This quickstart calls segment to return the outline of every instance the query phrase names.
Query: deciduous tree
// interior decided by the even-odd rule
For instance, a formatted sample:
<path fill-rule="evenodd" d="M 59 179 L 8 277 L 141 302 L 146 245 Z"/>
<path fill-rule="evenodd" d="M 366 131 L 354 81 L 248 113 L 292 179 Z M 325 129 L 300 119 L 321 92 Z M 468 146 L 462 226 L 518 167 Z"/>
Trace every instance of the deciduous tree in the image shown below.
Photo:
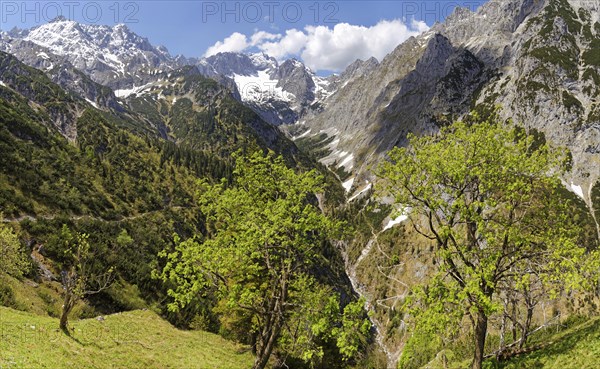
<path fill-rule="evenodd" d="M 323 354 L 320 344 L 329 339 L 340 336 L 334 328 L 340 331 L 351 322 L 342 322 L 339 300 L 332 289 L 318 282 L 314 276 L 314 272 L 328 263 L 323 256 L 324 245 L 328 238 L 340 236 L 342 224 L 329 218 L 319 209 L 315 195 L 324 191 L 324 179 L 315 171 L 301 172 L 288 168 L 281 157 L 257 153 L 249 157 L 237 157 L 232 184 L 220 183 L 212 186 L 205 182 L 200 183 L 199 204 L 206 226 L 205 234 L 182 242 L 177 239 L 175 251 L 162 253 L 168 261 L 162 272 L 162 279 L 171 281 L 175 287 L 169 293 L 176 301 L 169 307 L 175 310 L 184 306 L 196 296 L 213 291 L 219 300 L 217 307 L 222 325 L 246 334 L 255 354 L 254 369 L 265 368 L 271 356 L 278 348 L 308 362 L 318 361 Z M 347 353 L 355 354 L 359 340 L 348 335 L 342 344 Z M 285 354 L 277 356 L 286 360 Z"/>
<path fill-rule="evenodd" d="M 420 234 L 434 241 L 436 245 L 434 253 L 439 269 L 432 278 L 430 283 L 413 296 L 412 301 L 421 309 L 433 308 L 426 314 L 428 320 L 437 315 L 442 322 L 452 316 L 449 312 L 463 311 L 470 319 L 474 335 L 473 369 L 480 369 L 482 364 L 489 317 L 502 310 L 498 298 L 504 288 L 515 289 L 513 296 L 523 296 L 523 291 L 541 283 L 548 293 L 579 288 L 588 282 L 583 272 L 595 270 L 587 262 L 596 263 L 596 254 L 578 244 L 579 229 L 571 222 L 570 203 L 557 194 L 562 185 L 559 177 L 564 155 L 524 134 L 522 130 L 506 128 L 494 115 L 483 121 L 473 114 L 466 122 L 460 121 L 443 128 L 434 136 L 410 137 L 409 147 L 393 149 L 389 154 L 389 160 L 378 167 L 378 175 L 383 179 L 385 190 L 395 197 L 396 202 L 410 208 L 410 221 Z"/>
<path fill-rule="evenodd" d="M 68 318 L 70 313 L 78 301 L 87 296 L 99 293 L 109 287 L 115 277 L 111 268 L 106 271 L 99 272 L 94 269 L 93 262 L 93 256 L 88 239 L 88 235 L 79 233 L 73 234 L 65 224 L 61 231 L 61 238 L 65 247 L 65 261 L 61 275 L 64 299 L 59 324 L 60 329 L 69 335 L 68 324 Z"/>

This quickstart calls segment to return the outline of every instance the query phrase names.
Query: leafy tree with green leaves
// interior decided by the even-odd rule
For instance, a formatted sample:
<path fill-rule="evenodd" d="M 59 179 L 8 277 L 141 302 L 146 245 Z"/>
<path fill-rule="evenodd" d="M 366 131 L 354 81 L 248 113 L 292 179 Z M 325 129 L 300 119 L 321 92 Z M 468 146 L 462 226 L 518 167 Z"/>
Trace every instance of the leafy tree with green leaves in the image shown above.
<path fill-rule="evenodd" d="M 0 223 L 0 271 L 16 277 L 21 277 L 28 266 L 27 260 L 21 246 L 18 234 L 8 225 Z M 4 219 L 3 216 L 0 212 L 0 220 Z"/>
<path fill-rule="evenodd" d="M 94 259 L 93 254 L 90 249 L 90 244 L 88 240 L 88 235 L 80 233 L 73 234 L 65 224 L 61 231 L 61 239 L 64 244 L 65 264 L 61 273 L 61 279 L 63 290 L 64 298 L 59 325 L 60 329 L 69 335 L 68 324 L 68 316 L 78 301 L 87 296 L 99 293 L 109 287 L 114 278 L 113 270 L 110 267 L 107 271 L 97 272 L 93 263 Z"/>
<path fill-rule="evenodd" d="M 174 251 L 161 253 L 168 260 L 160 275 L 163 280 L 174 284 L 169 293 L 174 299 L 169 309 L 177 311 L 198 296 L 214 294 L 218 301 L 215 310 L 220 315 L 221 329 L 250 344 L 256 356 L 253 369 L 265 368 L 274 352 L 282 364 L 289 354 L 313 365 L 323 357 L 323 346 L 339 337 L 344 339 L 337 342 L 348 356 L 355 355 L 361 341 L 349 333 L 354 327 L 349 321 L 354 318 L 364 324 L 365 319 L 354 311 L 347 314 L 348 322 L 342 320 L 339 300 L 333 290 L 316 280 L 314 272 L 328 264 L 322 254 L 327 239 L 341 236 L 343 224 L 327 217 L 319 208 L 315 194 L 324 192 L 324 179 L 315 170 L 299 173 L 287 167 L 283 158 L 257 153 L 247 157 L 237 156 L 231 186 L 225 181 L 213 185 L 200 181 L 199 207 L 206 224 L 205 234 L 181 242 L 177 237 Z"/>
<path fill-rule="evenodd" d="M 434 136 L 410 137 L 410 146 L 391 150 L 389 160 L 379 165 L 377 173 L 382 179 L 384 190 L 395 197 L 395 201 L 411 209 L 409 218 L 415 230 L 435 243 L 434 258 L 439 268 L 428 284 L 417 289 L 408 300 L 411 315 L 425 319 L 430 330 L 455 323 L 466 313 L 474 331 L 474 348 L 472 368 L 479 369 L 482 365 L 489 318 L 502 310 L 498 297 L 508 290 L 520 290 L 532 280 L 543 284 L 550 295 L 587 286 L 589 274 L 598 269 L 597 253 L 588 250 L 578 242 L 580 229 L 574 226 L 571 217 L 571 204 L 558 194 L 562 186 L 559 176 L 565 157 L 559 150 L 553 150 L 545 144 L 535 143 L 533 137 L 524 135 L 523 130 L 505 128 L 494 113 L 485 121 L 473 113 L 468 119 L 443 128 Z"/>

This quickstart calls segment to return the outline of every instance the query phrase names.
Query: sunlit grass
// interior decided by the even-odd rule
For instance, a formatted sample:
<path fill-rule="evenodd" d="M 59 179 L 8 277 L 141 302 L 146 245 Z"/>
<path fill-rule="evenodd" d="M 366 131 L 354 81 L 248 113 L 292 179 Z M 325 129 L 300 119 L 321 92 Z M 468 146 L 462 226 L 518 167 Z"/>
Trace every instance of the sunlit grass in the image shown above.
<path fill-rule="evenodd" d="M 196 331 L 184 331 L 176 329 L 153 312 L 140 310 L 106 316 L 104 320 L 90 319 L 72 322 L 72 333 L 70 337 L 58 330 L 58 319 L 35 315 L 6 308 L 0 306 L 0 368 L 124 368 L 202 368 L 239 369 L 251 367 L 252 356 L 243 346 L 237 345 L 211 333 Z"/>
<path fill-rule="evenodd" d="M 541 368 L 548 369 L 595 369 L 600 367 L 600 318 L 594 318 L 569 328 L 545 339 L 546 342 L 540 342 L 543 346 L 543 348 L 515 358 L 504 363 L 494 365 L 489 368 L 514 369 L 537 369 Z"/>

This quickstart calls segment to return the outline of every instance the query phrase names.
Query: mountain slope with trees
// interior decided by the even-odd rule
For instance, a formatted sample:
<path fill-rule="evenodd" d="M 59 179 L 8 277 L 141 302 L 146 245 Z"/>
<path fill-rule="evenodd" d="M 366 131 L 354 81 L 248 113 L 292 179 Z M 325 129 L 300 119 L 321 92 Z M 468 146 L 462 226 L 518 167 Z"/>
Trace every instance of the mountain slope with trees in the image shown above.
<path fill-rule="evenodd" d="M 123 27 L 89 26 L 61 19 L 36 29 L 0 33 L 0 47 L 15 54 L 0 53 L 0 209 L 10 229 L 2 234 L 5 250 L 21 250 L 32 258 L 1 259 L 20 267 L 1 274 L 0 301 L 6 305 L 58 317 L 67 274 L 77 281 L 67 233 L 89 242 L 92 275 L 111 270 L 111 287 L 72 305 L 72 318 L 152 307 L 178 327 L 209 330 L 248 345 L 257 354 L 255 365 L 391 367 L 415 368 L 455 360 L 480 367 L 482 356 L 495 356 L 510 368 L 507 358 L 535 348 L 537 334 L 562 325 L 568 315 L 597 313 L 597 295 L 584 293 L 598 281 L 585 262 L 593 263 L 600 233 L 598 77 L 600 71 L 597 58 L 600 10 L 593 2 L 573 0 L 491 0 L 474 12 L 461 7 L 432 29 L 401 44 L 380 63 L 373 59 L 355 62 L 342 75 L 318 79 L 298 61 L 277 62 L 265 55 L 220 54 L 202 61 L 174 57 Z M 389 159 L 408 164 L 382 174 L 396 183 L 388 193 L 380 191 L 384 181 L 375 177 L 377 165 Z M 245 97 L 239 83 L 257 83 L 268 83 L 283 91 L 276 98 L 252 88 Z M 338 241 L 317 220 L 322 214 L 328 224 L 344 224 L 350 236 Z M 248 184 L 278 189 L 270 200 L 253 193 Z M 566 145 L 565 162 L 552 162 L 543 154 Z M 256 155 L 273 152 L 275 167 L 254 172 L 264 164 Z M 362 295 L 373 327 L 368 331 L 355 293 Z M 288 196 L 306 177 L 319 178 L 319 186 L 302 186 L 302 193 Z M 94 35 L 125 42 L 128 48 L 97 44 Z M 286 188 L 279 188 L 268 175 L 283 173 Z M 412 168 L 411 187 L 395 175 Z M 573 283 L 560 285 L 555 278 L 557 269 Z M 462 147 L 443 137 L 458 132 Z M 472 138 L 480 138 L 489 151 L 481 153 Z M 484 125 L 472 116 L 497 121 L 497 125 Z M 268 123 L 293 123 L 301 117 L 302 124 L 276 127 Z M 506 144 L 496 147 L 488 133 Z M 452 329 L 443 330 L 452 318 Z"/>

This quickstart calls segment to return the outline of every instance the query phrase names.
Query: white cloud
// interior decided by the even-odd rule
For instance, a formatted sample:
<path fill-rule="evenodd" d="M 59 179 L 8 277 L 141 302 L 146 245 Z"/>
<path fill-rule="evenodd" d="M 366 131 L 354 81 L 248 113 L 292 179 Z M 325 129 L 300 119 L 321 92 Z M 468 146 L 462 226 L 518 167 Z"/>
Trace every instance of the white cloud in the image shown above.
<path fill-rule="evenodd" d="M 385 21 L 384 20 L 371 27 L 358 26 L 345 23 L 336 24 L 332 29 L 323 26 L 313 27 L 305 27 L 309 40 L 301 54 L 302 58 L 307 65 L 315 70 L 330 70 L 337 71 L 342 70 L 356 59 L 367 59 L 373 56 L 380 60 L 397 46 L 411 36 L 415 36 L 428 29 L 424 22 L 411 22 L 410 27 L 400 20 Z"/>
<path fill-rule="evenodd" d="M 240 33 L 236 32 L 221 41 L 216 42 L 213 46 L 209 47 L 203 56 L 208 57 L 216 54 L 222 52 L 240 52 L 246 49 L 251 46 L 248 42 L 247 37 Z"/>
<path fill-rule="evenodd" d="M 373 56 L 380 60 L 398 45 L 410 37 L 428 30 L 428 26 L 424 22 L 413 20 L 408 24 L 401 20 L 397 19 L 392 21 L 382 20 L 373 26 L 369 27 L 340 23 L 331 28 L 324 26 L 306 26 L 304 30 L 292 29 L 287 30 L 284 35 L 258 31 L 251 36 L 249 41 L 247 37 L 237 32 L 222 41 L 218 42 L 207 50 L 205 56 L 213 55 L 219 52 L 230 51 L 241 51 L 254 47 L 280 60 L 289 57 L 297 57 L 303 60 L 305 64 L 314 70 L 322 70 L 341 71 L 358 58 L 365 60 Z"/>
<path fill-rule="evenodd" d="M 287 56 L 298 55 L 306 46 L 309 39 L 309 36 L 303 32 L 295 29 L 286 30 L 286 35 L 275 42 L 268 42 L 258 45 L 260 49 L 267 54 L 277 59 L 281 59 Z"/>
<path fill-rule="evenodd" d="M 256 46 L 261 44 L 265 41 L 268 41 L 281 39 L 282 36 L 278 34 L 275 34 L 263 31 L 257 31 L 251 36 L 250 41 L 250 45 L 252 46 Z"/>
<path fill-rule="evenodd" d="M 412 19 L 411 24 L 411 28 L 419 33 L 425 32 L 429 30 L 429 27 L 425 22 L 421 21 L 417 21 L 416 19 Z"/>

